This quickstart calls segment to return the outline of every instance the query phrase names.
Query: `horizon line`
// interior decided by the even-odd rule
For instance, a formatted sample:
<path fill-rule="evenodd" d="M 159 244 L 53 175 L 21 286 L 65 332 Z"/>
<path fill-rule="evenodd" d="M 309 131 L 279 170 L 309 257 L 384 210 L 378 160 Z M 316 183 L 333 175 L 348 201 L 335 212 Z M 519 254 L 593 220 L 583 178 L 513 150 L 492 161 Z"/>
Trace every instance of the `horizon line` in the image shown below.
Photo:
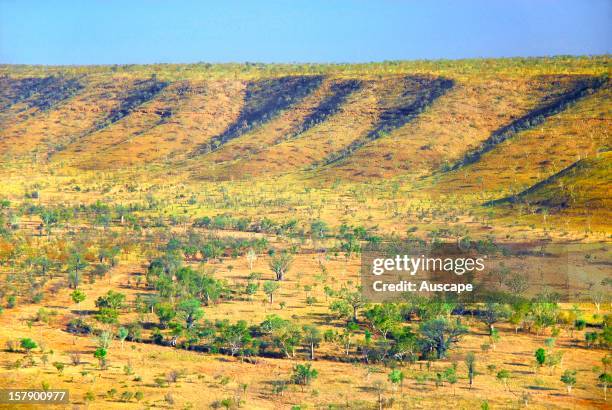
<path fill-rule="evenodd" d="M 0 66 L 19 66 L 42 67 L 102 67 L 125 66 L 142 66 L 165 65 L 251 65 L 255 66 L 262 65 L 275 65 L 279 66 L 302 65 L 320 65 L 335 66 L 358 65 L 393 63 L 426 62 L 456 62 L 476 60 L 508 60 L 517 59 L 530 60 L 547 59 L 570 58 L 607 58 L 612 57 L 612 53 L 605 53 L 603 54 L 561 54 L 529 56 L 518 56 L 477 57 L 443 58 L 421 59 L 398 59 L 352 62 L 325 62 L 303 61 L 281 62 L 243 61 L 223 61 L 215 62 L 202 60 L 193 62 L 156 62 L 120 63 L 62 64 L 28 63 L 8 63 L 0 62 Z"/>

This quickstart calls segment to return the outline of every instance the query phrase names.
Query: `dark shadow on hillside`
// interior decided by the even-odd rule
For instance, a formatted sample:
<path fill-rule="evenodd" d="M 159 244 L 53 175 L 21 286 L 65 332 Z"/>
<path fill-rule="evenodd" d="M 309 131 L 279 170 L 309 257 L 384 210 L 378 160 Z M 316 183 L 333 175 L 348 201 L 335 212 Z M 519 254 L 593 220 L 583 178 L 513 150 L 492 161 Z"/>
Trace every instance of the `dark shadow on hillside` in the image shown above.
<path fill-rule="evenodd" d="M 168 83 L 159 81 L 155 78 L 135 80 L 126 90 L 121 92 L 117 98 L 119 102 L 118 106 L 113 109 L 101 120 L 91 127 L 76 134 L 70 135 L 60 144 L 55 147 L 53 153 L 62 151 L 69 145 L 89 135 L 106 128 L 126 117 L 144 104 L 150 101 L 154 98 L 170 84 Z M 171 111 L 158 112 L 160 119 L 148 128 L 152 128 L 166 121 L 168 117 L 172 115 Z M 110 98 L 102 93 L 99 98 Z"/>
<path fill-rule="evenodd" d="M 517 194 L 486 202 L 483 206 L 494 206 L 506 204 L 527 203 L 545 208 L 560 210 L 570 207 L 572 201 L 569 195 L 544 196 L 538 199 L 538 194 L 544 192 L 548 188 L 558 186 L 560 180 L 565 177 L 573 178 L 588 175 L 590 181 L 596 182 L 595 176 L 598 172 L 605 176 L 610 162 L 609 157 L 602 155 L 601 157 L 582 159 L 573 163 L 560 171 L 546 178 Z M 597 262 L 603 265 L 607 265 L 611 262 L 607 261 Z M 533 195 L 536 198 L 530 199 Z"/>
<path fill-rule="evenodd" d="M 221 134 L 212 138 L 210 142 L 203 144 L 197 149 L 196 154 L 208 153 L 217 149 L 224 144 L 233 139 L 237 138 L 269 121 L 282 111 L 300 101 L 320 85 L 323 80 L 323 76 L 288 76 L 278 78 L 258 80 L 249 82 L 246 89 L 243 106 L 240 114 L 236 121 L 232 124 Z"/>
<path fill-rule="evenodd" d="M 527 130 L 541 124 L 549 117 L 565 110 L 581 99 L 590 95 L 599 89 L 609 84 L 607 78 L 600 77 L 575 76 L 577 77 L 566 91 L 547 95 L 540 102 L 537 108 L 531 111 L 519 118 L 493 132 L 487 140 L 482 143 L 480 147 L 464 156 L 463 160 L 455 164 L 450 170 L 455 170 L 464 166 L 478 161 L 482 155 L 491 150 L 499 144 L 513 137 L 518 133 L 522 131 Z"/>
<path fill-rule="evenodd" d="M 82 316 L 84 316 L 93 315 L 97 313 L 97 310 L 85 309 L 81 310 L 77 309 L 74 309 L 69 312 L 75 315 Z"/>
<path fill-rule="evenodd" d="M 14 79 L 9 77 L 4 77 L 0 78 L 0 111 L 5 111 L 9 109 L 14 109 L 14 114 L 23 112 L 30 109 L 35 109 L 39 112 L 43 112 L 48 110 L 63 101 L 75 95 L 84 88 L 80 81 L 76 78 L 60 76 L 48 76 L 50 77 Z"/>
<path fill-rule="evenodd" d="M 337 113 L 350 95 L 362 88 L 362 82 L 357 80 L 340 80 L 330 86 L 330 94 L 323 98 L 318 105 L 290 135 L 282 137 L 275 142 L 278 143 L 295 138 L 318 124 L 322 123 L 329 117 Z"/>
<path fill-rule="evenodd" d="M 16 104 L 22 103 L 26 106 L 22 109 L 33 108 L 37 108 L 41 110 L 47 110 L 56 102 L 68 98 L 84 87 L 76 78 L 60 77 L 49 76 L 51 77 L 29 78 L 16 79 L 8 77 L 0 77 L 0 111 L 5 110 Z"/>
<path fill-rule="evenodd" d="M 344 159 L 366 144 L 382 137 L 412 121 L 416 118 L 438 98 L 454 86 L 453 80 L 442 78 L 437 78 L 422 76 L 405 76 L 402 82 L 402 91 L 390 100 L 382 99 L 380 105 L 381 114 L 375 126 L 365 135 L 358 138 L 342 150 L 333 153 L 323 160 L 321 165 L 328 165 Z"/>
<path fill-rule="evenodd" d="M 86 133 L 91 133 L 105 128 L 117 122 L 132 113 L 138 107 L 151 100 L 165 88 L 169 85 L 169 83 L 159 81 L 153 77 L 149 79 L 135 81 L 133 85 L 121 99 L 119 106 L 111 111 L 104 120 L 97 124 L 93 129 Z"/>

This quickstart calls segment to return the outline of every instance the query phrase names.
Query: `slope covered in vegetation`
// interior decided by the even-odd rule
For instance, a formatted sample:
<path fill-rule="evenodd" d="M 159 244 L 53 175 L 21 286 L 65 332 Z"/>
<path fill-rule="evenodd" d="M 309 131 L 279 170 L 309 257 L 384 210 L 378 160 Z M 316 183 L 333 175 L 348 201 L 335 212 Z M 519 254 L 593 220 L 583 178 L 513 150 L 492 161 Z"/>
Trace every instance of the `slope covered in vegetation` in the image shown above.
<path fill-rule="evenodd" d="M 590 157 L 610 149 L 610 119 L 612 115 L 611 90 L 606 85 L 598 91 L 581 99 L 563 111 L 549 117 L 546 121 L 531 128 L 515 133 L 511 138 L 497 144 L 494 148 L 483 154 L 474 162 L 454 170 L 444 170 L 436 186 L 437 190 L 456 193 L 477 191 L 500 196 L 517 193 L 556 173 L 582 158 Z"/>
<path fill-rule="evenodd" d="M 360 82 L 349 80 L 325 79 L 320 86 L 294 105 L 291 109 L 281 112 L 273 118 L 257 127 L 245 133 L 240 137 L 228 142 L 212 154 L 197 158 L 207 162 L 218 163 L 243 158 L 247 158 L 272 146 L 296 137 L 322 121 L 337 111 L 349 95 L 360 88 Z M 291 88 L 284 91 L 291 92 Z"/>
<path fill-rule="evenodd" d="M 612 199 L 610 195 L 610 177 L 612 173 L 612 152 L 607 151 L 586 159 L 582 159 L 515 195 L 489 202 L 487 205 L 510 205 L 515 208 L 519 208 L 521 212 L 542 213 L 562 213 L 569 217 L 574 217 L 582 220 L 586 224 L 607 224 L 612 216 Z"/>
<path fill-rule="evenodd" d="M 1 154 L 8 163 L 30 157 L 54 167 L 117 171 L 156 164 L 160 173 L 179 173 L 189 181 L 250 179 L 283 175 L 329 182 L 338 180 L 364 182 L 374 179 L 428 177 L 424 193 L 469 196 L 481 191 L 482 200 L 495 199 L 527 188 L 580 158 L 588 157 L 607 146 L 610 113 L 607 57 L 587 58 L 516 59 L 421 62 L 394 62 L 365 65 L 182 65 L 90 67 L 47 67 L 1 66 Z"/>
<path fill-rule="evenodd" d="M 16 79 L 9 77 L 2 77 L 0 80 L 0 127 L 26 120 L 30 117 L 48 110 L 78 93 L 83 87 L 79 79 L 75 78 L 60 76 L 48 76 L 50 77 Z"/>
<path fill-rule="evenodd" d="M 50 106 L 43 112 L 38 112 L 36 116 L 31 115 L 21 121 L 13 120 L 7 121 L 0 140 L 4 153 L 9 154 L 22 155 L 32 152 L 49 154 L 66 149 L 70 144 L 77 143 L 82 138 L 106 128 L 132 113 L 134 109 L 159 91 L 164 85 L 150 80 L 133 80 L 124 78 L 110 79 L 93 79 L 81 79 L 84 86 L 76 95 L 57 107 Z M 90 149 L 94 150 L 96 146 L 90 145 Z"/>
<path fill-rule="evenodd" d="M 293 76 L 253 81 L 247 82 L 244 98 L 244 102 L 239 117 L 220 135 L 213 138 L 210 143 L 200 148 L 199 152 L 208 152 L 216 150 L 220 146 L 265 123 L 277 115 L 281 111 L 288 108 L 303 98 L 319 86 L 323 78 L 319 76 Z"/>
<path fill-rule="evenodd" d="M 493 149 L 498 144 L 512 137 L 521 131 L 535 127 L 543 123 L 547 117 L 554 115 L 566 109 L 570 106 L 586 96 L 590 95 L 602 87 L 608 85 L 607 78 L 579 78 L 571 78 L 571 83 L 563 87 L 560 80 L 554 83 L 555 88 L 553 93 L 546 95 L 534 110 L 493 132 L 489 138 L 476 150 L 468 153 L 462 161 L 453 167 L 456 168 L 478 161 L 481 155 Z"/>

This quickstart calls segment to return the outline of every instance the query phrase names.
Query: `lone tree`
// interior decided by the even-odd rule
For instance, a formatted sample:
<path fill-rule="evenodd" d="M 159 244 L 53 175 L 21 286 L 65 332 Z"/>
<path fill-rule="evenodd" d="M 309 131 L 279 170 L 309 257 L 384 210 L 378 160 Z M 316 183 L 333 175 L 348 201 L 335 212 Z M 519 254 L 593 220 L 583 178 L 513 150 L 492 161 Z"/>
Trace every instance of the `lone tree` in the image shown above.
<path fill-rule="evenodd" d="M 612 375 L 608 373 L 602 373 L 598 378 L 598 379 L 602 386 L 604 394 L 604 401 L 607 401 L 607 391 L 608 385 L 612 384 Z"/>
<path fill-rule="evenodd" d="M 489 301 L 485 305 L 481 312 L 481 319 L 488 327 L 491 336 L 492 335 L 495 329 L 494 325 L 510 316 L 510 310 L 508 306 L 503 304 Z"/>
<path fill-rule="evenodd" d="M 470 389 L 472 388 L 474 379 L 476 375 L 476 358 L 474 353 L 472 352 L 468 352 L 465 359 L 465 363 L 468 371 L 468 376 Z"/>
<path fill-rule="evenodd" d="M 246 257 L 249 267 L 249 271 L 252 271 L 253 269 L 253 265 L 256 259 L 257 259 L 257 255 L 255 251 L 251 248 L 247 251 Z"/>
<path fill-rule="evenodd" d="M 204 313 L 199 300 L 194 298 L 189 299 L 185 299 L 179 302 L 177 309 L 186 322 L 186 328 L 191 329 L 197 321 L 203 317 Z"/>
<path fill-rule="evenodd" d="M 313 243 L 314 248 L 317 248 L 317 243 L 326 237 L 329 230 L 328 225 L 324 221 L 320 220 L 316 220 L 311 223 L 311 239 Z"/>
<path fill-rule="evenodd" d="M 292 379 L 293 383 L 301 386 L 303 391 L 306 386 L 310 385 L 311 382 L 318 377 L 318 371 L 312 368 L 310 363 L 306 364 L 300 364 L 296 365 L 293 369 Z"/>
<path fill-rule="evenodd" d="M 88 264 L 83 255 L 79 250 L 72 250 L 68 261 L 69 281 L 70 286 L 75 289 L 79 287 L 80 281 L 80 272 L 88 266 Z"/>
<path fill-rule="evenodd" d="M 154 308 L 155 313 L 158 317 L 160 324 L 163 328 L 167 328 L 169 323 L 176 317 L 176 312 L 173 306 L 167 303 L 157 303 Z"/>
<path fill-rule="evenodd" d="M 510 373 L 508 370 L 502 369 L 497 373 L 496 378 L 503 383 L 505 391 L 506 390 L 508 389 L 507 382 L 510 377 Z"/>
<path fill-rule="evenodd" d="M 310 353 L 310 360 L 315 360 L 315 348 L 318 347 L 322 339 L 321 333 L 317 327 L 313 325 L 303 325 L 303 339 L 308 346 Z"/>
<path fill-rule="evenodd" d="M 598 337 L 598 333 L 596 332 L 586 332 L 585 335 L 585 339 L 587 347 L 588 348 L 592 348 L 590 347 L 594 346 L 597 341 Z"/>
<path fill-rule="evenodd" d="M 77 289 L 70 294 L 70 295 L 73 302 L 78 305 L 86 299 L 86 297 L 85 293 Z"/>
<path fill-rule="evenodd" d="M 367 304 L 366 300 L 363 296 L 359 288 L 352 291 L 344 287 L 338 294 L 339 299 L 330 304 L 330 309 L 340 317 L 345 318 L 349 321 L 358 322 L 358 316 L 359 310 Z"/>
<path fill-rule="evenodd" d="M 604 367 L 604 373 L 608 373 L 608 369 L 611 367 L 612 363 L 612 354 L 608 354 L 601 360 Z"/>
<path fill-rule="evenodd" d="M 386 340 L 389 333 L 397 329 L 402 320 L 401 312 L 397 304 L 387 303 L 389 304 L 376 305 L 365 311 L 363 315 L 371 328 L 382 336 Z"/>
<path fill-rule="evenodd" d="M 491 331 L 490 338 L 491 344 L 494 351 L 495 351 L 497 343 L 501 340 L 501 337 L 498 329 L 493 328 Z"/>
<path fill-rule="evenodd" d="M 38 346 L 37 345 L 32 339 L 28 338 L 24 338 L 20 340 L 20 346 L 25 350 L 28 355 L 32 352 L 30 351 L 34 349 Z"/>
<path fill-rule="evenodd" d="M 277 282 L 271 281 L 265 281 L 264 284 L 263 289 L 265 294 L 268 295 L 270 304 L 274 303 L 273 302 L 273 299 L 274 293 L 278 290 L 280 286 Z"/>
<path fill-rule="evenodd" d="M 101 308 L 106 308 L 114 310 L 118 310 L 124 308 L 126 298 L 125 294 L 120 293 L 112 290 L 109 290 L 106 295 L 98 297 L 95 303 L 96 307 Z"/>
<path fill-rule="evenodd" d="M 56 212 L 49 210 L 43 210 L 40 215 L 41 219 L 43 222 L 45 229 L 46 227 L 48 237 L 52 236 L 51 235 L 51 232 L 52 226 L 57 224 L 58 222 L 58 218 Z M 42 235 L 42 228 L 41 230 L 41 237 Z"/>
<path fill-rule="evenodd" d="M 400 389 L 400 392 L 403 388 L 403 380 L 404 382 L 405 375 L 402 371 L 398 369 L 393 369 L 388 376 L 389 381 L 395 386 L 399 385 Z"/>
<path fill-rule="evenodd" d="M 435 351 L 438 359 L 446 357 L 447 351 L 456 343 L 460 340 L 461 336 L 467 333 L 467 328 L 457 323 L 452 323 L 443 318 L 440 318 L 427 321 L 420 326 L 421 340 L 424 353 Z"/>
<path fill-rule="evenodd" d="M 379 410 L 383 410 L 387 404 L 387 399 L 386 401 L 384 395 L 386 391 L 385 385 L 381 380 L 377 380 L 372 383 L 373 392 L 374 391 L 375 392 L 377 396 L 377 400 L 378 408 Z"/>
<path fill-rule="evenodd" d="M 290 268 L 293 261 L 293 257 L 288 253 L 284 252 L 271 258 L 269 266 L 274 273 L 277 281 L 282 281 L 285 275 Z"/>
<path fill-rule="evenodd" d="M 56 369 L 60 375 L 63 374 L 64 369 L 65 367 L 64 363 L 60 362 L 54 362 L 53 365 Z"/>
<path fill-rule="evenodd" d="M 560 379 L 565 385 L 569 396 L 571 393 L 572 388 L 575 386 L 576 382 L 576 376 L 577 372 L 575 370 L 571 370 L 567 369 L 563 374 Z"/>
<path fill-rule="evenodd" d="M 455 366 L 451 366 L 444 371 L 444 378 L 453 388 L 453 395 L 455 395 L 455 384 L 457 383 L 458 379 L 456 372 Z"/>
<path fill-rule="evenodd" d="M 546 350 L 542 348 L 540 348 L 536 350 L 535 355 L 536 360 L 538 367 L 538 368 L 543 366 L 545 364 L 546 360 Z"/>
<path fill-rule="evenodd" d="M 128 336 L 129 335 L 129 331 L 128 329 L 124 327 L 120 327 L 118 330 L 118 334 L 117 334 L 121 344 L 121 348 L 123 351 L 124 346 L 124 342 Z"/>
<path fill-rule="evenodd" d="M 107 349 L 101 347 L 97 349 L 96 349 L 93 355 L 99 362 L 99 367 L 102 369 L 106 368 Z"/>

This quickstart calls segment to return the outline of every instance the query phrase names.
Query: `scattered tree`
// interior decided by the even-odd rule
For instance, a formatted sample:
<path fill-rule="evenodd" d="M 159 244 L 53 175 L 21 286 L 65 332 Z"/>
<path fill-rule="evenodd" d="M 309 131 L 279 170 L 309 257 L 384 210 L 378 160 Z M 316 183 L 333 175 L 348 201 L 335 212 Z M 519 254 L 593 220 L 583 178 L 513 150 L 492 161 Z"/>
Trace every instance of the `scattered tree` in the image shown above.
<path fill-rule="evenodd" d="M 322 339 L 321 333 L 317 327 L 313 325 L 304 325 L 302 329 L 303 331 L 303 339 L 308 346 L 310 354 L 310 360 L 315 360 L 315 348 L 318 347 Z"/>
<path fill-rule="evenodd" d="M 403 383 L 405 376 L 405 375 L 401 370 L 395 369 L 389 373 L 388 378 L 391 383 L 395 386 L 399 385 L 400 387 L 400 392 L 403 388 Z"/>
<path fill-rule="evenodd" d="M 31 350 L 35 349 L 37 346 L 36 342 L 29 338 L 24 338 L 20 340 L 20 346 L 25 350 L 27 355 L 31 355 Z"/>
<path fill-rule="evenodd" d="M 106 369 L 107 350 L 101 347 L 96 349 L 93 355 L 97 359 L 99 363 L 99 367 L 102 369 Z"/>
<path fill-rule="evenodd" d="M 435 351 L 438 359 L 446 357 L 447 351 L 456 343 L 460 340 L 461 336 L 467 333 L 467 328 L 457 323 L 452 323 L 446 319 L 440 318 L 427 321 L 420 326 L 421 342 L 424 353 Z"/>
<path fill-rule="evenodd" d="M 538 367 L 542 367 L 545 364 L 546 360 L 546 350 L 542 348 L 538 348 L 535 352 L 535 356 L 537 364 Z"/>
<path fill-rule="evenodd" d="M 85 293 L 77 289 L 75 289 L 70 295 L 73 302 L 78 305 L 86 299 L 86 297 Z"/>
<path fill-rule="evenodd" d="M 510 373 L 508 370 L 502 369 L 497 373 L 496 378 L 503 383 L 505 391 L 506 390 L 508 389 L 507 382 L 510 377 Z"/>
<path fill-rule="evenodd" d="M 312 368 L 310 363 L 305 364 L 299 364 L 294 366 L 293 370 L 292 379 L 293 383 L 301 386 L 303 391 L 306 386 L 310 385 L 311 382 L 318 377 L 318 372 L 316 369 Z"/>
<path fill-rule="evenodd" d="M 604 395 L 604 401 L 607 401 L 607 389 L 610 384 L 612 384 L 612 375 L 608 373 L 603 373 L 599 375 L 598 379 L 602 386 Z"/>
<path fill-rule="evenodd" d="M 271 281 L 265 281 L 264 284 L 263 289 L 265 294 L 268 295 L 270 305 L 274 304 L 273 303 L 273 299 L 274 295 L 279 288 L 280 286 L 277 282 Z"/>
<path fill-rule="evenodd" d="M 476 375 L 476 358 L 474 353 L 472 352 L 468 352 L 465 359 L 465 363 L 468 371 L 468 377 L 470 389 L 472 388 L 474 379 Z"/>
<path fill-rule="evenodd" d="M 563 374 L 560 379 L 565 385 L 568 393 L 570 396 L 572 388 L 575 386 L 577 379 L 576 381 L 576 376 L 577 372 L 572 370 L 567 369 Z"/>
<path fill-rule="evenodd" d="M 278 281 L 282 281 L 290 268 L 293 260 L 293 257 L 289 253 L 283 252 L 277 256 L 273 256 L 270 261 L 270 266 L 271 270 L 275 273 L 275 279 Z"/>
<path fill-rule="evenodd" d="M 120 341 L 121 345 L 121 349 L 123 350 L 124 346 L 124 342 L 128 336 L 129 334 L 129 333 L 128 329 L 124 327 L 120 327 L 118 330 L 118 337 Z"/>

